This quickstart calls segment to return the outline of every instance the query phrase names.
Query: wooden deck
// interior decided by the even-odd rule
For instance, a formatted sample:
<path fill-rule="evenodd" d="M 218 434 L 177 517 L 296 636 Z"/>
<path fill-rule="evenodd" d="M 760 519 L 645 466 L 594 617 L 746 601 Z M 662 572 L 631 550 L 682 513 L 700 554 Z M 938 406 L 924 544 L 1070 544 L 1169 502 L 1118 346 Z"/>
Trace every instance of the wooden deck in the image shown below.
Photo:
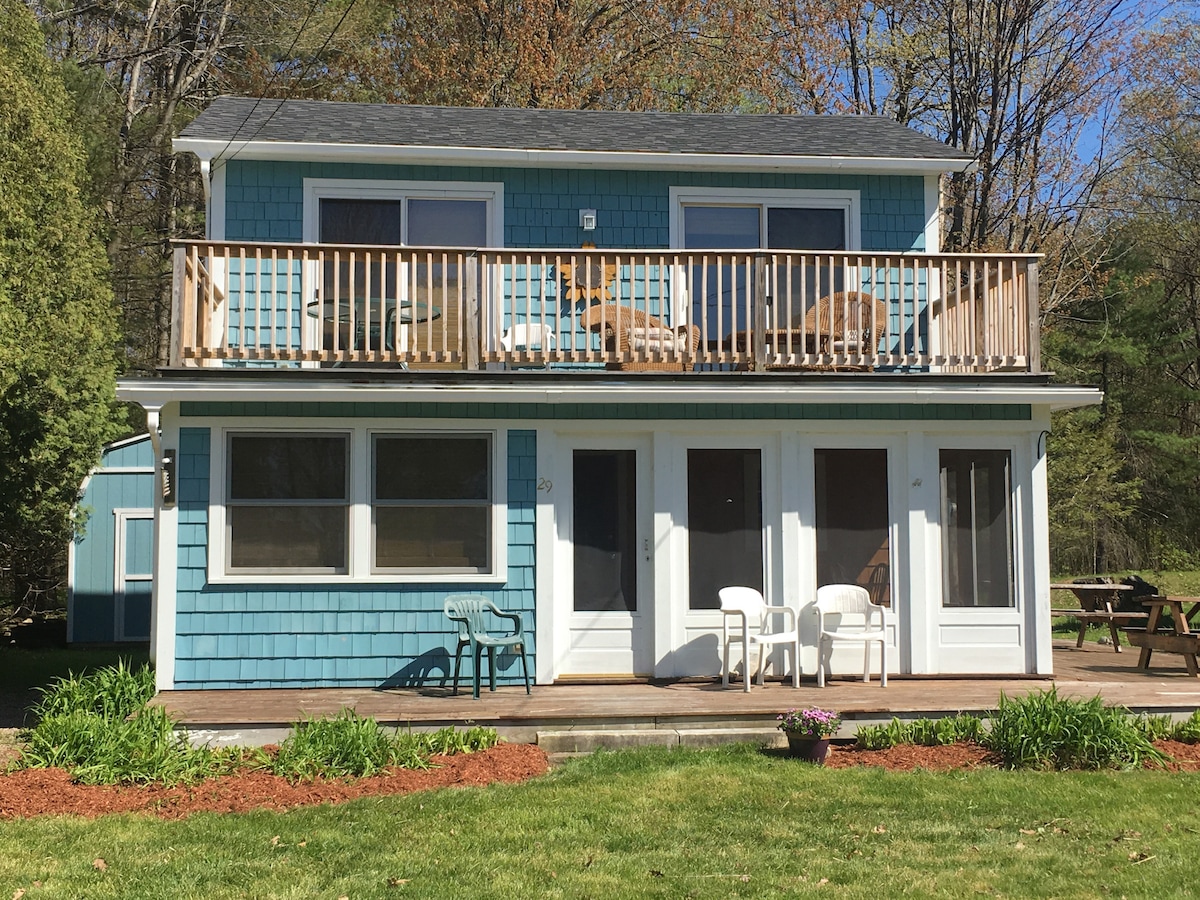
<path fill-rule="evenodd" d="M 1056 686 L 1061 695 L 1085 699 L 1101 694 L 1107 703 L 1123 705 L 1135 711 L 1189 713 L 1200 706 L 1200 682 L 1188 676 L 1179 658 L 1164 654 L 1148 672 L 1136 669 L 1137 657 L 1131 653 L 1115 654 L 1109 645 L 1088 644 L 1077 650 L 1071 641 L 1055 641 L 1053 678 L 923 678 L 894 676 L 885 690 L 876 681 L 835 680 L 822 691 L 807 676 L 799 689 L 774 681 L 745 693 L 738 684 L 724 690 L 718 681 L 607 684 L 560 684 L 535 687 L 528 697 L 521 686 L 504 686 L 473 701 L 469 687 L 452 697 L 449 685 L 414 689 L 289 689 L 162 692 L 157 698 L 189 731 L 277 730 L 303 718 L 330 715 L 348 707 L 388 724 L 422 728 L 470 723 L 494 726 L 511 739 L 532 740 L 538 733 L 567 729 L 759 728 L 773 725 L 777 713 L 793 706 L 818 705 L 838 710 L 848 722 L 871 722 L 896 716 L 904 718 L 970 712 L 980 713 L 995 708 L 1001 693 L 1011 696 Z"/>

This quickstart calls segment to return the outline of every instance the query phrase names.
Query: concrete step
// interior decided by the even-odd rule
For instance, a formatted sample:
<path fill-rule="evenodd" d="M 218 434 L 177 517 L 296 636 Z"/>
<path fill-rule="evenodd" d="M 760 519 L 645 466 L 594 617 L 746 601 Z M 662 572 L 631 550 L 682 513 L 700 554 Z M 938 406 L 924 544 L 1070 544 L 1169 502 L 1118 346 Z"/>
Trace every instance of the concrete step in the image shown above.
<path fill-rule="evenodd" d="M 646 747 L 681 747 L 700 748 L 732 743 L 750 743 L 765 747 L 786 746 L 786 738 L 775 728 L 752 727 L 686 728 L 656 728 L 573 729 L 537 732 L 537 745 L 550 754 L 575 754 L 592 752 L 599 749 L 624 749 Z"/>

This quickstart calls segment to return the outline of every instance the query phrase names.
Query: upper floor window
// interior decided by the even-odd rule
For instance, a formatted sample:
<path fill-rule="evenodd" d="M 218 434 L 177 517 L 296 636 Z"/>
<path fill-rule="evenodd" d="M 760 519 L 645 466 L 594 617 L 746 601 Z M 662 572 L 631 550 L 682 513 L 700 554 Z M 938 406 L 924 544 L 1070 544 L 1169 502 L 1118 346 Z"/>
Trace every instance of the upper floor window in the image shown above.
<path fill-rule="evenodd" d="M 686 249 L 856 250 L 859 246 L 859 191 L 742 189 L 730 188 L 671 188 L 672 222 L 671 246 Z"/>
<path fill-rule="evenodd" d="M 311 179 L 305 179 L 304 240 L 336 244 L 393 245 L 440 247 L 478 247 L 502 245 L 503 184 L 487 182 L 420 182 L 350 179 Z"/>

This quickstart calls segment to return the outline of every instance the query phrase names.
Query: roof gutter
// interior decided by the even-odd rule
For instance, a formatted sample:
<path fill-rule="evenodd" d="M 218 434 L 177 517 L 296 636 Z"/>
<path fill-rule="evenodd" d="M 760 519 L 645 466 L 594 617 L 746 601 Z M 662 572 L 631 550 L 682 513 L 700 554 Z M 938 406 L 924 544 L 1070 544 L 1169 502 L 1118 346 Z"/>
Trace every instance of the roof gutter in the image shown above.
<path fill-rule="evenodd" d="M 667 152 L 607 151 L 379 145 L 261 141 L 233 141 L 179 137 L 172 142 L 176 152 L 193 152 L 204 162 L 226 160 L 236 156 L 258 160 L 323 161 L 389 164 L 484 166 L 546 168 L 601 168 L 646 170 L 781 171 L 808 173 L 834 172 L 872 174 L 924 174 L 974 171 L 975 161 L 969 158 L 944 159 L 928 158 L 825 156 Z"/>
<path fill-rule="evenodd" d="M 670 383 L 596 383 L 496 385 L 492 384 L 367 383 L 325 382 L 266 382 L 256 379 L 189 380 L 136 378 L 118 380 L 117 399 L 137 403 L 146 408 L 158 408 L 172 401 L 327 402 L 402 402 L 556 404 L 605 403 L 710 403 L 723 404 L 889 403 L 912 404 L 951 403 L 1044 405 L 1056 410 L 1098 404 L 1104 395 L 1096 388 L 1070 385 L 990 385 L 975 383 L 901 386 L 861 384 L 843 385 L 772 383 L 767 378 L 762 385 L 713 386 Z"/>

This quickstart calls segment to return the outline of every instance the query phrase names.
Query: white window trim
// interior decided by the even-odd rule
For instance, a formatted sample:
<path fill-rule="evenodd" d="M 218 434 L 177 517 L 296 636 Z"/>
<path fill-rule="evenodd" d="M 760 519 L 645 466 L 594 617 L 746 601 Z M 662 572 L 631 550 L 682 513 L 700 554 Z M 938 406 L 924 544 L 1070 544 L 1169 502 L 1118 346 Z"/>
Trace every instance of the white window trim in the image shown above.
<path fill-rule="evenodd" d="M 847 253 L 861 250 L 861 192 L 857 190 L 813 189 L 762 189 L 688 187 L 670 186 L 669 191 L 670 214 L 669 227 L 669 240 L 671 249 L 683 249 L 684 237 L 683 208 L 688 205 L 728 206 L 760 206 L 760 235 L 766 235 L 766 210 L 767 206 L 836 209 L 845 211 Z"/>
<path fill-rule="evenodd" d="M 324 198 L 337 199 L 387 199 L 394 200 L 421 199 L 453 199 L 486 201 L 487 207 L 487 246 L 494 248 L 503 247 L 504 186 L 502 182 L 424 181 L 407 181 L 329 178 L 304 178 L 303 183 L 303 223 L 302 240 L 307 243 L 319 242 L 319 201 Z M 402 220 L 402 241 L 407 239 L 407 218 Z"/>
<path fill-rule="evenodd" d="M 334 419 L 306 420 L 248 419 L 232 427 L 213 426 L 210 448 L 207 582 L 211 585 L 322 584 L 337 585 L 374 584 L 503 584 L 507 582 L 508 513 L 507 508 L 507 431 L 495 423 L 471 423 L 473 427 L 446 428 L 444 423 L 425 425 L 419 420 L 406 420 L 402 427 L 389 422 Z M 350 501 L 348 570 L 345 574 L 280 572 L 231 572 L 227 570 L 226 499 L 228 441 L 231 434 L 269 434 L 349 434 L 349 495 Z M 488 434 L 492 443 L 492 571 L 484 573 L 438 571 L 394 571 L 375 573 L 371 571 L 372 510 L 370 490 L 370 452 L 374 434 Z"/>

